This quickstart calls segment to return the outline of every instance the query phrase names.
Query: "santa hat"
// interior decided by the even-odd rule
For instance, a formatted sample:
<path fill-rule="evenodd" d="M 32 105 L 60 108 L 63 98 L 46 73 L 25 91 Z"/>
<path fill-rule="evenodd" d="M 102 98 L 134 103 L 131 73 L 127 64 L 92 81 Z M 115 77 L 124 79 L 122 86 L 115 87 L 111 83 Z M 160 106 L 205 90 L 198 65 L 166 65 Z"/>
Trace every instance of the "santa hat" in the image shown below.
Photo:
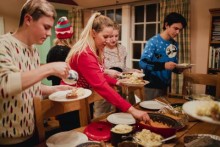
<path fill-rule="evenodd" d="M 59 18 L 59 19 L 56 26 L 55 27 L 56 37 L 60 39 L 64 39 L 71 38 L 73 34 L 73 30 L 71 25 L 68 20 L 67 17 L 64 16 L 64 17 Z"/>

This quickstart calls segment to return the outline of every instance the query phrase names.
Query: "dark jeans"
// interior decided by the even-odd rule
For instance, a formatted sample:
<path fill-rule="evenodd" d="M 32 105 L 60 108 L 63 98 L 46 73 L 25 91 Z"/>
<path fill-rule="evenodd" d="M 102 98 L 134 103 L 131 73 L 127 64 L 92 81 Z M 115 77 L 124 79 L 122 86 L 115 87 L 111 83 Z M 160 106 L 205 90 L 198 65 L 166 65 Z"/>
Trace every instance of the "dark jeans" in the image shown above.
<path fill-rule="evenodd" d="M 0 147 L 33 147 L 39 143 L 38 140 L 37 134 L 35 133 L 31 138 L 21 143 L 10 145 L 0 145 Z"/>

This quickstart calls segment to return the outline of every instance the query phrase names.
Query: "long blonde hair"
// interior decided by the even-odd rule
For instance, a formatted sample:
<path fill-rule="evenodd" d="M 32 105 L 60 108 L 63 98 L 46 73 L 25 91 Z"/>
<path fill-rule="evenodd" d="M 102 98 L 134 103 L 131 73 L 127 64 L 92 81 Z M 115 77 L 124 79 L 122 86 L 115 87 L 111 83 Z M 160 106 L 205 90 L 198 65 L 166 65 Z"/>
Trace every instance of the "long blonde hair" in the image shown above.
<path fill-rule="evenodd" d="M 66 59 L 66 62 L 69 63 L 72 57 L 77 54 L 79 56 L 84 50 L 85 52 L 86 47 L 89 46 L 92 52 L 96 55 L 100 62 L 101 60 L 102 62 L 102 55 L 98 54 L 98 49 L 96 49 L 95 43 L 93 38 L 92 35 L 92 30 L 95 30 L 97 33 L 102 31 L 104 28 L 105 27 L 113 27 L 113 21 L 109 18 L 107 16 L 101 15 L 102 14 L 97 12 L 93 14 L 88 21 L 88 22 L 86 26 L 82 32 L 79 39 L 74 45 L 71 49 Z"/>
<path fill-rule="evenodd" d="M 62 39 L 56 38 L 53 40 L 53 44 L 56 45 L 61 45 L 66 46 L 70 48 L 71 48 L 73 43 L 72 42 L 71 38 Z"/>

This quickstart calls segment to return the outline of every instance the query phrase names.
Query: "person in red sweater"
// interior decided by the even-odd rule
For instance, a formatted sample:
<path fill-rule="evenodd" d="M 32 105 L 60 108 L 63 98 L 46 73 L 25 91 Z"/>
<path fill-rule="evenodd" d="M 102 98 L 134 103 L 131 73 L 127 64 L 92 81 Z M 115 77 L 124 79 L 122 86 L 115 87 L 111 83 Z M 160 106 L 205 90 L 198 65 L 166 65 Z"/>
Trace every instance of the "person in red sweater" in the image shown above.
<path fill-rule="evenodd" d="M 109 18 L 99 13 L 94 13 L 90 18 L 86 26 L 82 32 L 79 39 L 71 49 L 65 61 L 70 64 L 70 66 L 73 70 L 77 71 L 79 75 L 79 79 L 77 82 L 76 86 L 87 88 L 91 88 L 99 94 L 109 102 L 124 112 L 127 112 L 133 115 L 133 117 L 141 121 L 147 122 L 150 121 L 149 115 L 144 111 L 139 110 L 135 108 L 128 102 L 119 95 L 112 87 L 112 86 L 116 85 L 120 85 L 120 81 L 113 78 L 104 73 L 104 66 L 103 62 L 104 60 L 103 51 L 106 44 L 112 36 L 113 30 L 113 21 Z"/>

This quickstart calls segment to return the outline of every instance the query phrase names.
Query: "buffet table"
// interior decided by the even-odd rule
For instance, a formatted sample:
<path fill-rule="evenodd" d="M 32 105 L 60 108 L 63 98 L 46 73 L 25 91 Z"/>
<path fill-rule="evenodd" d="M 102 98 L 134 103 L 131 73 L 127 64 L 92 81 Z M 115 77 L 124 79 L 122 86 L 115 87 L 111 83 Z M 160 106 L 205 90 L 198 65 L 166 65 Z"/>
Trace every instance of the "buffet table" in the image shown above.
<path fill-rule="evenodd" d="M 184 136 L 192 134 L 211 134 L 220 136 L 220 125 L 217 125 L 204 122 L 198 120 L 192 119 L 192 121 L 188 122 L 186 126 L 177 132 L 176 135 L 177 137 L 163 144 L 163 147 L 184 146 Z M 166 98 L 172 103 L 182 103 L 186 102 L 186 100 L 179 98 Z M 75 129 L 76 131 L 83 132 L 85 128 L 86 127 L 83 127 Z M 40 144 L 39 143 L 38 147 L 42 147 L 46 146 L 45 142 L 44 142 Z M 135 107 L 139 109 L 145 110 L 142 108 L 137 104 Z M 107 142 L 106 141 L 106 146 L 111 147 L 111 144 Z M 149 111 L 145 109 L 146 111 L 151 112 Z M 106 119 L 102 120 L 105 121 L 106 121 Z"/>

